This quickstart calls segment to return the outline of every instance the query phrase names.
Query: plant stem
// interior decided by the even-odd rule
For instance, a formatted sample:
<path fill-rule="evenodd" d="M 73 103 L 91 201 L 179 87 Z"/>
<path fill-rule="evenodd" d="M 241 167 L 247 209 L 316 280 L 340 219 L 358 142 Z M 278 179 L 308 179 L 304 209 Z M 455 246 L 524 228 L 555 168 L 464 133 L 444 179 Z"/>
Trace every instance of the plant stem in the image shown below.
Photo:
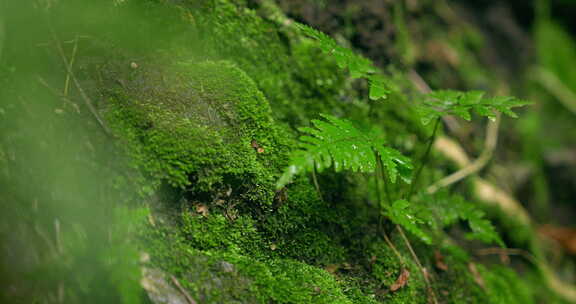
<path fill-rule="evenodd" d="M 422 273 L 424 279 L 427 286 L 427 288 L 432 300 L 432 303 L 436 304 L 438 303 L 434 290 L 432 289 L 432 285 L 428 277 L 428 275 L 427 271 L 423 266 L 419 259 L 400 225 L 396 224 L 396 227 L 404 241 L 415 262 L 420 269 Z"/>
<path fill-rule="evenodd" d="M 316 162 L 312 171 L 313 172 L 311 172 L 314 185 L 319 197 L 322 202 L 323 200 L 323 198 L 322 193 L 320 189 L 319 183 L 317 179 L 316 170 Z"/>
<path fill-rule="evenodd" d="M 392 250 L 397 257 L 399 261 L 402 265 L 405 265 L 405 262 L 398 250 L 389 238 L 385 231 L 383 231 L 382 226 L 384 211 L 383 209 L 384 203 L 382 199 L 381 189 L 380 185 L 379 180 L 383 183 L 385 192 L 386 198 L 388 205 L 391 205 L 391 200 L 389 190 L 385 179 L 385 175 L 381 158 L 380 154 L 376 151 L 374 151 L 377 163 L 376 180 L 375 178 L 376 184 L 377 196 L 379 207 L 379 217 L 378 230 L 381 231 L 387 244 Z"/>
<path fill-rule="evenodd" d="M 388 245 L 393 251 L 394 253 L 397 257 L 400 262 L 403 266 L 406 264 L 402 256 L 397 249 L 388 236 L 384 231 L 383 234 L 385 240 Z"/>
<path fill-rule="evenodd" d="M 384 191 L 388 205 L 391 205 L 392 203 L 391 195 L 388 186 L 386 179 L 386 174 L 384 170 L 384 166 L 382 162 L 381 156 L 378 152 L 374 151 L 375 154 L 377 166 L 377 175 L 379 175 L 379 178 L 383 184 Z"/>
<path fill-rule="evenodd" d="M 418 180 L 422 172 L 424 167 L 428 161 L 429 155 L 436 136 L 439 125 L 440 125 L 441 119 L 437 118 L 434 125 L 433 131 L 431 135 L 428 140 L 427 148 L 426 148 L 425 152 L 419 162 L 419 166 L 415 174 L 411 184 L 409 190 L 408 194 L 406 195 L 406 199 L 410 199 L 410 198 L 414 193 L 415 188 L 418 183 Z"/>

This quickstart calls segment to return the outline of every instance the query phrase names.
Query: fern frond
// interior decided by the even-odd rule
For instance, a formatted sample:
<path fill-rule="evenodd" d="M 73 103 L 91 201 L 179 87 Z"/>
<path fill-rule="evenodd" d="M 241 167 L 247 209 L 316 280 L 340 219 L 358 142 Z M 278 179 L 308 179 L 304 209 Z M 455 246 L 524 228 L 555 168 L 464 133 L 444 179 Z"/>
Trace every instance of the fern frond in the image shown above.
<path fill-rule="evenodd" d="M 369 59 L 357 54 L 351 50 L 341 46 L 333 39 L 324 33 L 304 24 L 297 24 L 297 26 L 305 35 L 317 40 L 321 49 L 334 57 L 338 66 L 343 69 L 348 69 L 352 78 L 363 78 L 368 80 L 369 84 L 369 97 L 373 100 L 377 100 L 381 98 L 385 99 L 391 92 L 386 83 L 385 78 L 381 75 L 374 74 L 377 70 Z"/>
<path fill-rule="evenodd" d="M 473 204 L 465 200 L 460 196 L 449 196 L 445 193 L 439 193 L 433 198 L 427 197 L 422 201 L 427 203 L 436 215 L 438 221 L 437 226 L 439 229 L 452 225 L 461 220 L 467 222 L 471 232 L 467 233 L 466 237 L 470 239 L 474 239 L 489 243 L 495 243 L 504 247 L 504 243 L 489 220 L 486 219 L 483 211 L 479 209 Z"/>
<path fill-rule="evenodd" d="M 427 244 L 431 244 L 432 240 L 430 236 L 422 230 L 422 226 L 428 222 L 422 217 L 419 214 L 422 209 L 417 207 L 417 205 L 411 203 L 405 200 L 397 200 L 390 206 L 386 206 L 386 216 L 394 223 L 399 225 L 408 231 L 416 236 L 421 240 Z"/>
<path fill-rule="evenodd" d="M 484 98 L 484 92 L 478 91 L 468 91 L 468 92 L 448 90 L 440 90 L 434 91 L 426 95 L 423 103 L 418 106 L 417 110 L 421 118 L 422 123 L 426 125 L 430 122 L 445 115 L 455 115 L 469 121 L 471 117 L 470 111 L 474 111 L 479 115 L 487 117 L 493 121 L 496 117 L 496 112 L 500 112 L 514 118 L 518 116 L 510 109 L 526 105 L 531 103 L 513 97 L 503 96 L 488 98 Z"/>
<path fill-rule="evenodd" d="M 320 114 L 326 120 L 312 120 L 313 127 L 305 127 L 298 129 L 306 135 L 300 137 L 300 148 L 293 153 L 289 166 L 277 182 L 277 188 L 282 188 L 296 175 L 303 172 L 310 172 L 315 169 L 320 172 L 329 167 L 334 167 L 335 171 L 347 170 L 370 173 L 376 170 L 378 158 L 382 161 L 390 179 L 394 183 L 399 175 L 404 181 L 409 182 L 412 168 L 411 160 L 393 148 L 387 147 L 373 135 L 360 131 L 350 121 L 332 116 Z"/>
<path fill-rule="evenodd" d="M 503 247 L 504 243 L 489 220 L 485 218 L 484 212 L 471 203 L 458 196 L 450 196 L 446 193 L 440 193 L 433 196 L 424 196 L 416 203 L 411 203 L 405 200 L 397 200 L 390 206 L 384 206 L 385 210 L 385 215 L 393 222 L 401 226 L 427 244 L 431 243 L 432 239 L 427 232 L 438 231 L 462 221 L 466 221 L 470 230 L 465 236 L 469 239 L 479 240 L 486 243 L 495 243 Z"/>

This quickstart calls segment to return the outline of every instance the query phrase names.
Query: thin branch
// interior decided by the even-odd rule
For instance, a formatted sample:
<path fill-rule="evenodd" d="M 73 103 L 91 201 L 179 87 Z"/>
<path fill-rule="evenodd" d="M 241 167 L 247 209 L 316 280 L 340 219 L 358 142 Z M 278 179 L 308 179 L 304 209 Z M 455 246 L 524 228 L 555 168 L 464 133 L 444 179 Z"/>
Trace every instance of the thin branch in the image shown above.
<path fill-rule="evenodd" d="M 61 99 L 69 104 L 75 109 L 78 114 L 80 114 L 80 110 L 77 104 L 71 100 L 66 96 L 63 95 L 54 88 L 49 85 L 41 76 L 37 76 L 37 78 L 38 82 L 46 88 L 54 95 L 57 97 L 61 98 Z"/>
<path fill-rule="evenodd" d="M 171 279 L 174 284 L 178 289 L 184 296 L 189 304 L 197 304 L 197 302 L 191 297 L 189 293 L 185 290 L 177 279 L 177 278 L 172 275 L 171 274 Z"/>
<path fill-rule="evenodd" d="M 429 279 L 427 270 L 423 266 L 415 252 L 410 242 L 406 236 L 401 226 L 397 224 L 396 223 L 396 227 L 404 241 L 415 262 L 421 271 L 424 279 L 427 286 L 428 291 L 431 297 L 434 304 L 438 304 L 437 298 L 434 291 L 432 287 L 432 285 Z"/>
<path fill-rule="evenodd" d="M 54 30 L 49 21 L 48 23 L 49 29 L 55 44 L 67 71 L 73 82 L 79 91 L 82 98 L 94 117 L 101 126 L 107 135 L 112 136 L 112 133 L 104 122 L 100 117 L 98 113 L 91 100 L 85 92 L 75 76 L 74 72 L 72 70 L 71 66 L 66 57 L 63 49 Z"/>
<path fill-rule="evenodd" d="M 522 249 L 508 248 L 503 248 L 495 247 L 493 248 L 486 248 L 480 249 L 475 251 L 476 254 L 481 255 L 499 255 L 516 256 L 520 256 L 524 258 L 532 263 L 537 266 L 538 264 L 537 259 L 531 253 L 527 251 Z"/>
<path fill-rule="evenodd" d="M 383 231 L 383 235 L 386 242 L 388 246 L 392 249 L 394 253 L 397 257 L 401 264 L 404 265 L 406 264 L 404 260 L 404 259 L 395 246 L 389 238 L 387 234 L 384 232 Z"/>
<path fill-rule="evenodd" d="M 72 57 L 70 61 L 70 68 L 72 68 L 74 64 L 76 56 L 78 44 L 78 36 L 77 34 L 74 40 L 74 45 L 72 55 Z M 69 87 L 70 79 L 70 73 L 68 73 L 66 78 L 63 95 L 66 96 L 68 96 Z"/>
<path fill-rule="evenodd" d="M 500 121 L 500 115 L 498 112 L 496 120 L 490 121 L 487 125 L 486 137 L 484 147 L 484 149 L 479 157 L 471 163 L 454 173 L 443 178 L 427 188 L 427 192 L 432 194 L 439 190 L 439 189 L 453 184 L 477 172 L 486 166 L 486 165 L 492 157 L 497 144 L 498 136 L 498 132 Z"/>
<path fill-rule="evenodd" d="M 536 81 L 540 84 L 547 90 L 565 107 L 574 114 L 576 114 L 576 93 L 567 86 L 552 72 L 547 69 L 542 67 L 535 69 L 535 73 L 533 73 Z"/>

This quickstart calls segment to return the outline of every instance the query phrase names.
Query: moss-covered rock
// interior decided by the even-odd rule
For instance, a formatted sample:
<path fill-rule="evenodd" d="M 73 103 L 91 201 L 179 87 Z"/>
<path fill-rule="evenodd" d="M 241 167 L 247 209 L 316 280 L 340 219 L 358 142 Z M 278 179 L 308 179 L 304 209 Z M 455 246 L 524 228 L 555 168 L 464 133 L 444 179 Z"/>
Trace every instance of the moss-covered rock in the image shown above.
<path fill-rule="evenodd" d="M 154 63 L 143 63 L 136 69 L 127 68 L 120 88 L 111 93 L 105 111 L 111 125 L 123 142 L 135 165 L 150 176 L 155 187 L 163 180 L 173 186 L 199 192 L 207 192 L 219 187 L 229 186 L 243 199 L 264 204 L 271 204 L 274 195 L 273 186 L 286 146 L 280 135 L 281 129 L 274 123 L 268 102 L 249 77 L 232 63 L 224 61 L 189 63 L 181 62 L 168 66 L 159 66 Z"/>
<path fill-rule="evenodd" d="M 301 177 L 281 191 L 275 192 L 274 184 L 287 159 L 297 136 L 294 126 L 302 125 L 319 113 L 343 115 L 363 126 L 376 126 L 389 143 L 409 152 L 429 131 L 420 126 L 412 110 L 404 105 L 409 100 L 403 92 L 410 89 L 400 72 L 391 71 L 390 84 L 394 89 L 387 102 L 373 103 L 361 102 L 365 84 L 350 82 L 331 57 L 323 54 L 313 41 L 305 37 L 267 1 L 258 10 L 250 9 L 245 1 L 216 0 L 212 1 L 148 1 L 140 10 L 167 13 L 175 18 L 177 25 L 156 49 L 152 46 L 144 54 L 115 41 L 106 59 L 84 60 L 87 75 L 99 84 L 100 108 L 137 171 L 145 174 L 136 180 L 143 194 L 153 194 L 165 183 L 178 194 L 166 203 L 162 212 L 172 214 L 167 224 L 151 226 L 144 237 L 143 248 L 151 254 L 153 266 L 177 278 L 195 299 L 203 303 L 427 303 L 430 294 L 421 270 L 406 246 L 398 246 L 398 256 L 383 239 L 382 232 L 394 230 L 378 216 L 372 178 L 363 175 L 327 173 L 320 177 L 323 195 L 319 194 L 306 177 Z M 429 288 L 450 302 L 468 301 L 480 303 L 490 296 L 476 284 L 474 277 L 458 273 L 466 270 L 467 259 L 454 259 L 450 272 L 435 274 L 430 247 L 418 244 L 416 249 L 431 277 L 442 280 Z M 394 292 L 389 290 L 406 268 L 411 274 L 407 284 Z M 151 18 L 149 28 L 164 24 L 160 18 Z M 391 236 L 395 244 L 405 243 L 394 231 Z M 400 187 L 393 187 L 392 196 L 405 191 Z"/>

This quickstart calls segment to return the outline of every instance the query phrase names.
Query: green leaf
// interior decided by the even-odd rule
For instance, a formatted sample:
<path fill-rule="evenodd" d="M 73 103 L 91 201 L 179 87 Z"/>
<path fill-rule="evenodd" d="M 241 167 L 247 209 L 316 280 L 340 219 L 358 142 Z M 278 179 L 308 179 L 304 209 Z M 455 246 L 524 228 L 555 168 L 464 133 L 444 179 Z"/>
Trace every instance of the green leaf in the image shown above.
<path fill-rule="evenodd" d="M 361 131 L 355 127 L 350 121 L 329 115 L 321 114 L 324 120 L 312 120 L 313 127 L 298 128 L 304 135 L 300 137 L 299 149 L 295 150 L 290 159 L 290 164 L 279 179 L 276 185 L 278 189 L 283 187 L 290 182 L 295 175 L 305 172 L 310 172 L 315 169 L 320 172 L 329 167 L 333 167 L 335 171 L 349 170 L 359 172 L 374 172 L 377 167 L 377 157 L 381 160 L 391 181 L 396 182 L 398 176 L 406 182 L 410 182 L 411 171 L 413 167 L 410 159 L 406 157 L 396 150 L 386 146 L 373 134 Z"/>
<path fill-rule="evenodd" d="M 405 200 L 397 200 L 390 206 L 386 206 L 386 216 L 393 222 L 401 226 L 427 244 L 431 244 L 432 240 L 430 236 L 421 229 L 421 225 L 425 223 L 425 221 L 417 216 L 418 210 L 414 208 L 413 204 Z"/>
<path fill-rule="evenodd" d="M 370 89 L 369 94 L 370 99 L 375 100 L 382 99 L 380 98 L 386 99 L 387 95 L 391 93 L 387 86 L 386 86 L 384 77 L 383 77 L 379 75 L 371 75 L 369 78 Z"/>
<path fill-rule="evenodd" d="M 517 115 L 511 109 L 529 104 L 528 102 L 513 97 L 505 96 L 501 96 L 490 98 L 484 98 L 484 93 L 480 91 L 467 91 L 469 92 L 446 90 L 440 90 L 434 91 L 426 95 L 423 101 L 416 109 L 424 126 L 436 119 L 446 115 L 454 115 L 470 121 L 471 117 L 470 111 L 474 111 L 481 116 L 487 117 L 493 121 L 496 117 L 496 112 L 500 112 L 516 119 Z"/>
<path fill-rule="evenodd" d="M 438 230 L 455 224 L 459 221 L 463 221 L 467 222 L 471 232 L 466 234 L 466 238 L 479 240 L 488 243 L 495 243 L 504 247 L 504 243 L 496 231 L 493 225 L 488 220 L 484 218 L 484 212 L 471 203 L 465 200 L 460 196 L 450 196 L 445 192 L 441 192 L 431 196 L 424 196 L 420 202 L 426 206 L 422 208 L 430 208 L 435 215 L 436 221 L 434 225 Z"/>
<path fill-rule="evenodd" d="M 380 75 L 374 75 L 373 73 L 377 70 L 374 66 L 373 62 L 347 48 L 341 46 L 329 36 L 309 26 L 302 24 L 297 24 L 297 26 L 302 32 L 304 34 L 319 41 L 319 46 L 324 52 L 333 56 L 338 66 L 343 69 L 348 69 L 352 78 L 364 78 L 368 80 L 369 84 L 369 95 L 370 99 L 375 100 L 386 98 L 389 93 L 390 95 L 390 89 L 386 86 L 384 77 Z"/>

